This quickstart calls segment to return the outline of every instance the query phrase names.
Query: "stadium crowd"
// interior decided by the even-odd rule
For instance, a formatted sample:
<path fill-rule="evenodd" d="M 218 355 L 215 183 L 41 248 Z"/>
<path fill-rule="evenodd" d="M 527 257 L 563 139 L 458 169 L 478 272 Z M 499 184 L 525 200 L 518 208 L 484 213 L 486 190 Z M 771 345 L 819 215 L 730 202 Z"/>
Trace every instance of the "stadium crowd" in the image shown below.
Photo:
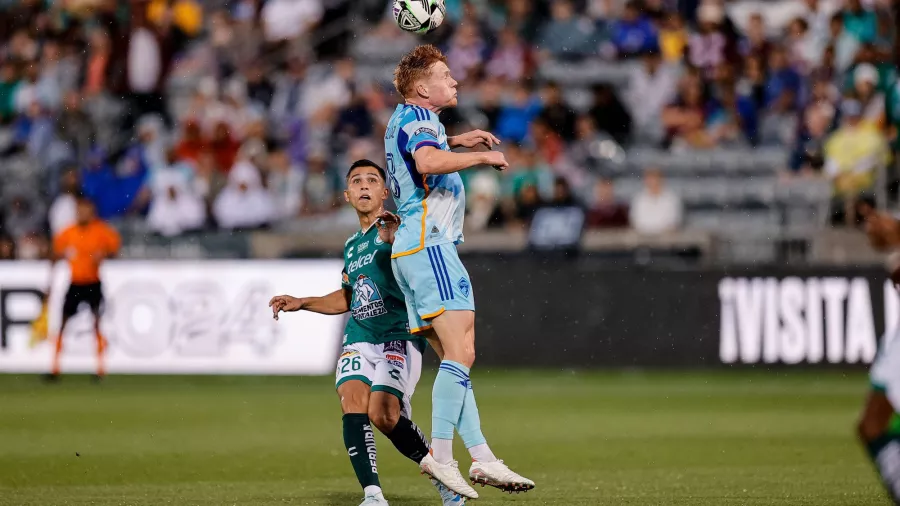
<path fill-rule="evenodd" d="M 353 47 L 409 47 L 423 39 L 400 32 L 381 1 L 269 0 L 202 1 L 196 0 L 0 0 L 0 258 L 44 256 L 49 236 L 74 221 L 75 194 L 89 195 L 105 220 L 142 220 L 150 232 L 170 236 L 211 229 L 255 229 L 334 212 L 341 207 L 344 170 L 354 158 L 383 159 L 383 127 L 398 99 L 389 80 L 360 71 L 368 63 L 353 57 Z M 651 235 L 680 227 L 682 200 L 653 166 L 642 172 L 644 187 L 628 202 L 620 201 L 603 163 L 634 146 L 652 146 L 679 152 L 780 145 L 792 153 L 783 178 L 829 178 L 836 196 L 852 199 L 873 189 L 877 172 L 889 166 L 900 120 L 900 100 L 894 67 L 894 26 L 886 5 L 847 0 L 841 4 L 810 0 L 795 4 L 795 16 L 764 16 L 762 10 L 736 15 L 718 0 L 671 4 L 666 0 L 447 0 L 448 21 L 424 40 L 442 47 L 460 87 L 460 108 L 441 115 L 450 130 L 476 126 L 497 133 L 512 167 L 502 174 L 487 168 L 466 173 L 470 228 L 523 226 L 543 206 L 581 206 L 591 227 L 629 227 Z M 551 61 L 575 65 L 599 61 L 629 69 L 628 86 L 594 85 L 580 107 L 572 106 L 568 89 L 539 76 L 539 68 Z"/>

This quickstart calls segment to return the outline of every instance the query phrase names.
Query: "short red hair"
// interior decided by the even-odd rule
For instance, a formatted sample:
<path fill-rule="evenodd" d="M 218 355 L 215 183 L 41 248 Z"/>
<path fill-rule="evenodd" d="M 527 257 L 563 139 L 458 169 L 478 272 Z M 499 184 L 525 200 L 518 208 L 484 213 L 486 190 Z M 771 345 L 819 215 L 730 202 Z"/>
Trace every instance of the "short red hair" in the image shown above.
<path fill-rule="evenodd" d="M 393 82 L 397 90 L 403 97 L 407 97 L 413 93 L 414 84 L 428 75 L 428 73 L 433 65 L 438 62 L 447 63 L 447 58 L 438 48 L 432 45 L 420 45 L 415 48 L 404 56 L 394 71 L 394 78 Z"/>

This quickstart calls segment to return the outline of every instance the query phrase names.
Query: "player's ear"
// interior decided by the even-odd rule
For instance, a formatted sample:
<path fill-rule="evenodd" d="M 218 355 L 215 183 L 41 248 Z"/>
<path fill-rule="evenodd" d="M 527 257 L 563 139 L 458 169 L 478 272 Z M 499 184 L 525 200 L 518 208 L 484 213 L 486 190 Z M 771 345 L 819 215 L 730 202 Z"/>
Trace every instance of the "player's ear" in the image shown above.
<path fill-rule="evenodd" d="M 350 201 L 349 192 L 346 190 L 344 190 L 344 194 L 345 202 L 349 203 Z"/>
<path fill-rule="evenodd" d="M 382 200 L 387 200 L 389 196 L 389 192 L 388 188 L 384 187 L 382 194 L 383 192 Z"/>
<path fill-rule="evenodd" d="M 417 94 L 423 98 L 429 98 L 429 93 L 427 85 L 423 82 L 420 81 L 416 86 L 416 88 Z"/>

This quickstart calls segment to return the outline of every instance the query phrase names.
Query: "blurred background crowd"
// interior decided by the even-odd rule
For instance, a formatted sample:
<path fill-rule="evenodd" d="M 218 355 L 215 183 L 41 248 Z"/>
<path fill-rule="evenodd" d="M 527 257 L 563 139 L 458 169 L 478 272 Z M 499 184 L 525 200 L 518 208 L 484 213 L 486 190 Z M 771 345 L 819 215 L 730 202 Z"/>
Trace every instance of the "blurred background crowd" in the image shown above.
<path fill-rule="evenodd" d="M 856 0 L 701 1 L 637 0 L 447 0 L 448 17 L 440 29 L 422 39 L 397 29 L 383 0 L 0 0 L 0 258 L 39 258 L 47 254 L 48 238 L 74 221 L 76 193 L 91 197 L 103 219 L 167 237 L 214 230 L 286 229 L 303 220 L 354 219 L 341 204 L 345 170 L 354 159 L 367 158 L 383 163 L 383 128 L 398 99 L 390 80 L 393 67 L 404 52 L 423 40 L 441 46 L 460 85 L 460 108 L 441 114 L 449 132 L 485 128 L 499 135 L 512 168 L 501 174 L 489 168 L 465 172 L 469 230 L 523 229 L 544 206 L 581 208 L 587 227 L 629 229 L 648 236 L 695 228 L 728 232 L 856 224 L 860 205 L 891 205 L 896 190 L 894 164 L 900 101 L 894 57 L 895 27 L 890 5 Z"/>

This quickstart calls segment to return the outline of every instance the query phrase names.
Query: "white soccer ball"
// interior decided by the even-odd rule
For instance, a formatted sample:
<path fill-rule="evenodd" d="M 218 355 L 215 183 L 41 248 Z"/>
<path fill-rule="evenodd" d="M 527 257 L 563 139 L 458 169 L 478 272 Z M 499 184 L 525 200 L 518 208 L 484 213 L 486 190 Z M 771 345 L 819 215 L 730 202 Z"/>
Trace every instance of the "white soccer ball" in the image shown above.
<path fill-rule="evenodd" d="M 419 34 L 424 34 L 429 32 L 441 25 L 445 15 L 445 9 L 444 0 L 393 0 L 393 15 L 398 25 L 402 30 Z"/>

